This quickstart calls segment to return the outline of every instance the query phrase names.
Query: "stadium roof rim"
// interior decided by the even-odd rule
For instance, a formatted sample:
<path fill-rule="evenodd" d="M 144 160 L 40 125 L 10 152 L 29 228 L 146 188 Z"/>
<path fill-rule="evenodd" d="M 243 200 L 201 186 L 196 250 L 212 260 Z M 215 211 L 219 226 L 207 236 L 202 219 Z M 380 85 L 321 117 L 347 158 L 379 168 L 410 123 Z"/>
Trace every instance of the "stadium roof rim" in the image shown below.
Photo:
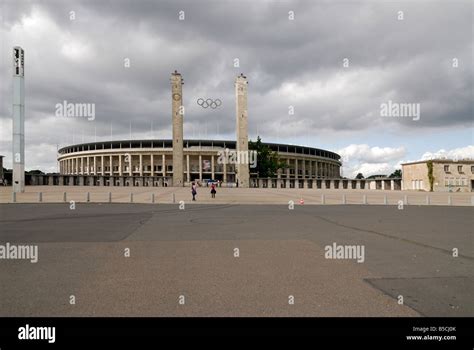
<path fill-rule="evenodd" d="M 299 145 L 278 143 L 262 142 L 264 145 L 268 145 L 273 151 L 277 151 L 302 154 L 315 155 L 321 155 L 321 153 L 325 153 L 328 155 L 323 157 L 331 158 L 336 160 L 340 160 L 340 155 L 334 152 L 323 149 Z M 135 145 L 140 144 L 150 144 L 150 148 L 153 143 L 160 144 L 166 144 L 171 147 L 172 143 L 172 139 L 138 139 L 136 140 L 124 140 L 102 141 L 74 144 L 63 147 L 58 150 L 58 153 L 64 153 L 64 151 L 69 149 L 87 146 L 106 145 L 111 145 L 111 148 L 121 148 L 114 146 L 126 143 Z M 189 139 L 184 139 L 183 142 L 186 145 L 192 146 L 196 145 L 207 146 L 235 147 L 236 142 L 235 140 Z M 293 151 L 288 151 L 280 148 L 291 148 Z M 109 149 L 108 147 L 103 149 Z"/>

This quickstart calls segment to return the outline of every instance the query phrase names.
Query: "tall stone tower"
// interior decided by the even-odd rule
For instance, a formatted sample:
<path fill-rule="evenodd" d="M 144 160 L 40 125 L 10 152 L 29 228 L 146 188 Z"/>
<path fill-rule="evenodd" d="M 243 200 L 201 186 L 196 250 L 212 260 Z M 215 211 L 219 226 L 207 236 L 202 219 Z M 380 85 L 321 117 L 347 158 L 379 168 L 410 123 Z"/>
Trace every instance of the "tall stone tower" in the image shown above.
<path fill-rule="evenodd" d="M 246 153 L 245 159 L 248 159 L 248 119 L 247 96 L 247 88 L 248 82 L 246 77 L 242 73 L 236 77 L 235 83 L 236 103 L 236 149 L 240 156 L 239 158 L 242 159 L 242 153 Z M 248 188 L 249 186 L 249 165 L 242 162 L 237 163 L 237 182 L 239 187 Z"/>
<path fill-rule="evenodd" d="M 172 143 L 173 149 L 173 159 L 172 163 L 173 167 L 173 186 L 184 186 L 183 159 L 183 125 L 184 109 L 182 101 L 182 90 L 183 80 L 181 74 L 175 70 L 171 75 L 172 105 L 172 133 L 173 139 Z"/>
<path fill-rule="evenodd" d="M 24 50 L 20 47 L 17 46 L 13 48 L 13 133 L 12 137 L 13 145 L 12 153 L 13 159 L 13 175 L 12 180 L 13 192 L 24 192 L 25 180 L 25 161 L 24 156 L 25 152 L 24 141 L 24 121 L 25 105 L 24 82 Z"/>

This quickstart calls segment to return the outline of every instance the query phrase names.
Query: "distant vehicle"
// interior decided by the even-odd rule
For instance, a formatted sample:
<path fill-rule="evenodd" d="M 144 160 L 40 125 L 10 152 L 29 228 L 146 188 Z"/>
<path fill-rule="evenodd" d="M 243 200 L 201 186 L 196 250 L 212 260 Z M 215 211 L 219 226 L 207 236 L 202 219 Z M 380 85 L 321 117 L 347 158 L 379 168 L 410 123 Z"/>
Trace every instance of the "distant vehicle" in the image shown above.
<path fill-rule="evenodd" d="M 218 184 L 218 180 L 209 179 L 205 179 L 207 180 L 204 180 L 206 184 L 207 185 L 216 184 L 216 185 Z"/>

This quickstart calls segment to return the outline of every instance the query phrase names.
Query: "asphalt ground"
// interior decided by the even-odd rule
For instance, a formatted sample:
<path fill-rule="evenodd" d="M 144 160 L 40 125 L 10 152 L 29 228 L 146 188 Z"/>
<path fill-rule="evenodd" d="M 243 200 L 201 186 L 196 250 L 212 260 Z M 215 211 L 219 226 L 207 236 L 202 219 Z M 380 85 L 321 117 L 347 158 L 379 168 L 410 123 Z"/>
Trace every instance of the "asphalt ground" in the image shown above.
<path fill-rule="evenodd" d="M 0 204 L 0 244 L 23 245 L 38 245 L 38 261 L 0 259 L 0 316 L 474 316 L 474 243 L 473 234 L 474 208 L 447 206 L 414 206 L 360 205 L 296 205 L 292 211 L 285 205 L 186 204 L 182 211 L 177 204 L 95 204 L 77 203 L 72 211 L 69 203 L 59 204 Z M 353 259 L 326 259 L 325 248 L 334 244 L 364 246 L 364 260 L 360 263 Z"/>

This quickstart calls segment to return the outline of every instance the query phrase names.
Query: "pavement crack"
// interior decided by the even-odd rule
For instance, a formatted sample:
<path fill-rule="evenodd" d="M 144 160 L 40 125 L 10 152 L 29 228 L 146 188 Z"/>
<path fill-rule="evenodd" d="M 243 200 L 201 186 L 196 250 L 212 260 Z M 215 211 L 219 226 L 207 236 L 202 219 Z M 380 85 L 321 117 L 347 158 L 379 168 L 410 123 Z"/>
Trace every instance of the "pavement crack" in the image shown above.
<path fill-rule="evenodd" d="M 360 228 L 355 226 L 347 225 L 325 218 L 321 216 L 316 215 L 312 217 L 314 217 L 324 221 L 331 224 L 341 227 L 357 231 L 362 232 L 373 234 L 387 238 L 400 241 L 411 244 L 430 249 L 436 250 L 447 255 L 452 256 L 452 251 L 447 249 L 442 248 L 426 244 L 416 241 L 400 237 L 396 237 L 385 233 L 373 230 Z M 461 254 L 457 256 L 474 262 L 474 257 L 469 256 Z"/>

